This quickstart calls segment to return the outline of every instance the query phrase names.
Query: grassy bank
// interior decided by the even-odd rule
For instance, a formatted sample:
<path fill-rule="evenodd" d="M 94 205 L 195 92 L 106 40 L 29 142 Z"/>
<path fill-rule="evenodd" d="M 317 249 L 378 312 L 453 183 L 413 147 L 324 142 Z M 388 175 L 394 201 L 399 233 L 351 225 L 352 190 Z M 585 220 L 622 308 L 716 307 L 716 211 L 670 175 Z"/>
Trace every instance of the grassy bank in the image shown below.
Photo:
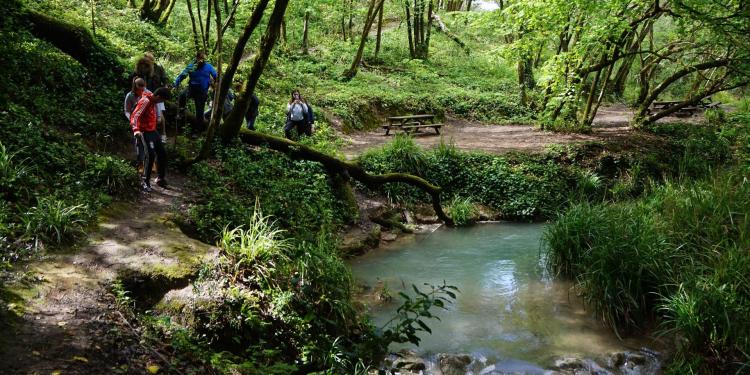
<path fill-rule="evenodd" d="M 677 353 L 670 364 L 670 373 L 744 373 L 750 365 L 750 313 L 750 291 L 747 276 L 750 271 L 750 235 L 750 185 L 747 181 L 747 132 L 750 125 L 745 114 L 737 114 L 725 131 L 737 135 L 738 142 L 733 149 L 738 165 L 727 169 L 720 168 L 700 180 L 679 179 L 649 188 L 641 199 L 614 204 L 594 204 L 586 203 L 575 205 L 561 215 L 545 234 L 549 249 L 548 266 L 556 274 L 576 280 L 577 289 L 602 320 L 621 334 L 636 332 L 658 323 L 658 331 L 675 338 Z M 703 160 L 687 159 L 691 166 L 699 168 Z M 693 167 L 683 166 L 681 170 L 690 171 Z"/>

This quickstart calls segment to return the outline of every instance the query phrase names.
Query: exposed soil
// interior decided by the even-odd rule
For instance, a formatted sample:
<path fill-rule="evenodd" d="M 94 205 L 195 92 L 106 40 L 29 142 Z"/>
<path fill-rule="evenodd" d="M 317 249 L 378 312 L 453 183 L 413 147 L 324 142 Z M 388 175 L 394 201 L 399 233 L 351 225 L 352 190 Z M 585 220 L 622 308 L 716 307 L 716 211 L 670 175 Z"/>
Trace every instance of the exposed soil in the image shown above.
<path fill-rule="evenodd" d="M 492 125 L 451 118 L 447 119 L 438 136 L 432 128 L 422 129 L 412 137 L 421 146 L 428 148 L 437 146 L 441 142 L 452 143 L 458 148 L 464 150 L 475 150 L 493 153 L 505 153 L 511 151 L 540 152 L 552 144 L 567 144 L 596 141 L 625 144 L 630 143 L 641 143 L 648 140 L 649 136 L 641 132 L 634 132 L 629 125 L 633 112 L 625 106 L 618 105 L 602 108 L 598 111 L 591 134 L 566 134 L 540 130 L 538 127 L 525 125 Z M 390 141 L 395 133 L 400 133 L 400 131 L 391 131 L 391 135 L 385 137 L 383 128 L 371 131 L 342 135 L 348 144 L 343 151 L 347 158 L 351 159 L 369 149 L 378 147 Z M 700 119 L 698 115 L 690 118 L 665 117 L 662 122 L 694 122 Z"/>
<path fill-rule="evenodd" d="M 117 309 L 111 289 L 112 281 L 124 271 L 152 272 L 156 270 L 169 270 L 176 277 L 184 277 L 180 273 L 189 272 L 178 266 L 190 259 L 212 254 L 213 248 L 186 237 L 165 216 L 172 204 L 179 204 L 183 196 L 182 179 L 175 175 L 170 182 L 174 184 L 167 190 L 156 187 L 152 193 L 144 194 L 133 202 L 116 203 L 107 209 L 107 216 L 101 217 L 97 228 L 90 233 L 86 245 L 61 253 L 55 253 L 26 266 L 27 275 L 31 275 L 31 282 L 8 285 L 24 313 L 3 336 L 0 348 L 0 374 L 49 374 L 58 371 L 62 374 L 80 374 L 147 373 L 147 366 L 158 366 L 165 370 L 167 365 L 140 337 L 137 329 L 131 328 L 125 317 Z"/>

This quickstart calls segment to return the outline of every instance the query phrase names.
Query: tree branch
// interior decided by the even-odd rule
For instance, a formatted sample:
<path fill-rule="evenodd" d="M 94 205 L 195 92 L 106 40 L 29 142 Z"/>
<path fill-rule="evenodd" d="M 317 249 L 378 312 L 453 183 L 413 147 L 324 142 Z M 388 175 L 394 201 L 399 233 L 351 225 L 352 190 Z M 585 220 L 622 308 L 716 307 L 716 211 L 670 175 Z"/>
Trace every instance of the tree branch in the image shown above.
<path fill-rule="evenodd" d="M 313 161 L 321 163 L 329 173 L 338 173 L 352 178 L 370 187 L 376 187 L 388 183 L 401 182 L 415 187 L 430 195 L 433 208 L 440 220 L 450 226 L 454 225 L 453 220 L 443 211 L 441 203 L 441 195 L 442 189 L 417 176 L 403 173 L 391 173 L 376 175 L 370 174 L 357 164 L 341 160 L 290 140 L 250 130 L 242 130 L 238 136 L 243 143 L 259 146 L 266 146 L 274 150 L 284 153 L 293 158 Z"/>

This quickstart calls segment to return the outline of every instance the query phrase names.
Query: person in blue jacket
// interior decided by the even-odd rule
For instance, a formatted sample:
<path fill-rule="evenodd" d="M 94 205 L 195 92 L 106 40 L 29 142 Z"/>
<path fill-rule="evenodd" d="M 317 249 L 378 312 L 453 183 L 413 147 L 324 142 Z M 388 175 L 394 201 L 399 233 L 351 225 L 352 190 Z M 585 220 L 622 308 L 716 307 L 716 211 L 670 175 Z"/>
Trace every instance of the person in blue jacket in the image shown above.
<path fill-rule="evenodd" d="M 204 113 L 208 90 L 212 82 L 217 79 L 217 73 L 214 67 L 210 63 L 206 62 L 206 56 L 205 52 L 199 51 L 196 55 L 196 60 L 185 68 L 175 80 L 174 86 L 179 87 L 182 80 L 188 77 L 188 87 L 179 95 L 178 104 L 180 110 L 178 116 L 183 116 L 186 104 L 188 98 L 193 98 L 195 105 L 196 120 L 199 130 L 205 127 L 202 114 Z"/>

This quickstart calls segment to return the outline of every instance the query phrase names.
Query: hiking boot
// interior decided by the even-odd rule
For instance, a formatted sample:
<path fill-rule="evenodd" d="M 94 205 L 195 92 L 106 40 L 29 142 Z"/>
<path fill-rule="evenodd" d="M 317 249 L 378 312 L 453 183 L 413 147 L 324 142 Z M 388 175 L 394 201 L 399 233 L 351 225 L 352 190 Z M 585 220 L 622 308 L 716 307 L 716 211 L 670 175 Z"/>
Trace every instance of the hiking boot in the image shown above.
<path fill-rule="evenodd" d="M 164 188 L 166 188 L 169 186 L 164 178 L 157 178 L 155 182 L 157 186 Z"/>
<path fill-rule="evenodd" d="M 151 186 L 147 182 L 143 182 L 142 185 L 142 191 L 146 193 L 148 193 L 152 192 L 152 190 Z"/>

